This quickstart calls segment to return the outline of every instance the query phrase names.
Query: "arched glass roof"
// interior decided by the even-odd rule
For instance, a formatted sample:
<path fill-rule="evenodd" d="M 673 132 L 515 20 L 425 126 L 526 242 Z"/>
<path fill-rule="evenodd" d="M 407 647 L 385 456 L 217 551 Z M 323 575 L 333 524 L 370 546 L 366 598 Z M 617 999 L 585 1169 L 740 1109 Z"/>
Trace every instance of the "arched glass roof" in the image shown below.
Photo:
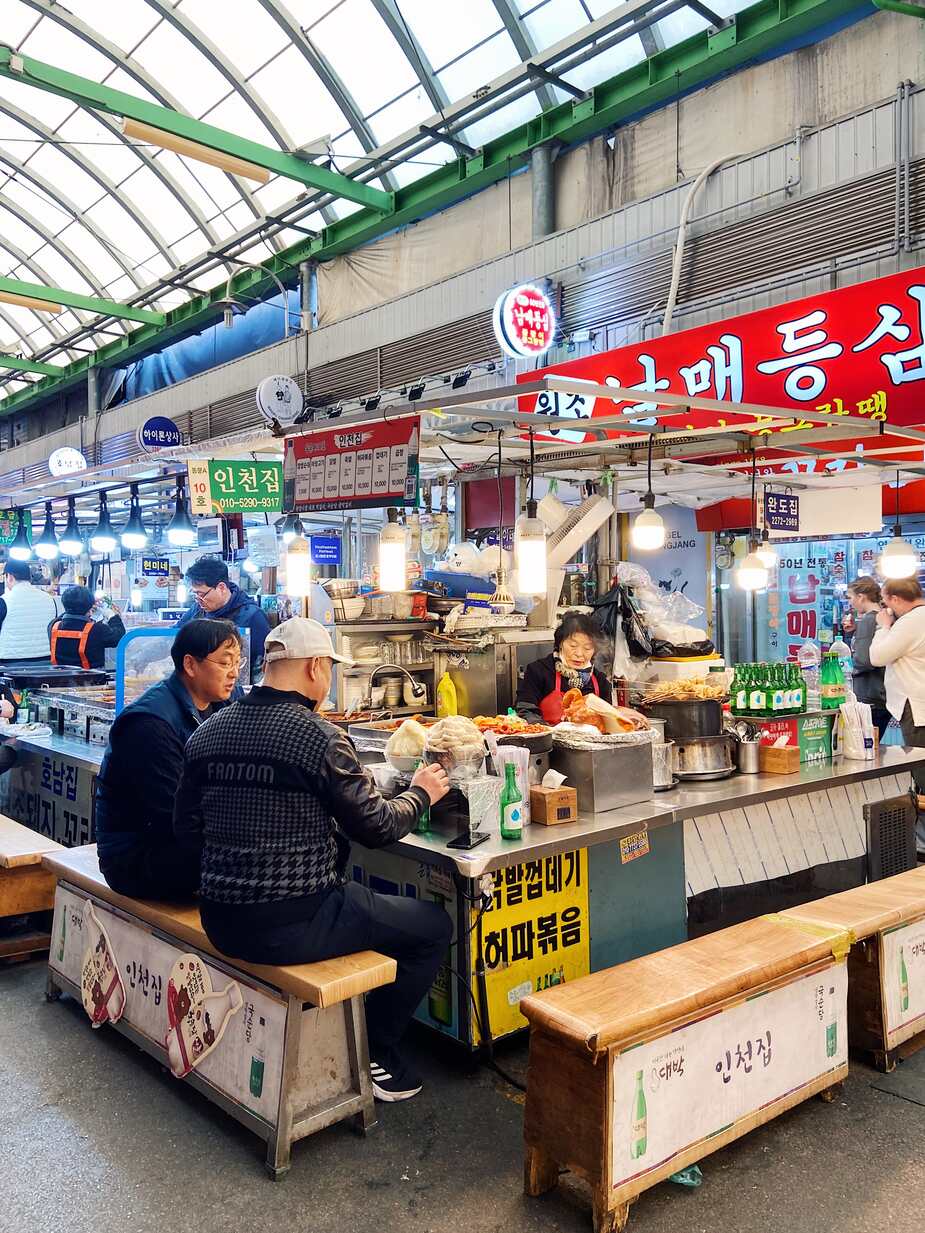
<path fill-rule="evenodd" d="M 438 130 L 450 128 L 455 140 L 474 149 L 570 97 L 569 91 L 522 68 L 563 39 L 576 42 L 561 78 L 582 91 L 743 8 L 745 0 L 633 0 L 616 7 L 604 0 L 323 0 L 3 0 L 0 40 L 17 52 L 282 151 L 320 150 L 333 168 L 389 192 L 406 185 L 458 156 Z M 24 83 L 0 76 L 0 276 L 166 311 L 217 285 L 231 271 L 222 254 L 257 262 L 360 207 L 275 174 L 263 185 L 125 135 L 118 117 Z M 33 308 L 1 303 L 0 351 L 65 366 L 134 326 L 73 308 L 52 316 Z M 603 19 L 593 41 L 580 43 L 581 34 Z M 21 380 L 20 374 L 6 373 L 0 381 Z"/>

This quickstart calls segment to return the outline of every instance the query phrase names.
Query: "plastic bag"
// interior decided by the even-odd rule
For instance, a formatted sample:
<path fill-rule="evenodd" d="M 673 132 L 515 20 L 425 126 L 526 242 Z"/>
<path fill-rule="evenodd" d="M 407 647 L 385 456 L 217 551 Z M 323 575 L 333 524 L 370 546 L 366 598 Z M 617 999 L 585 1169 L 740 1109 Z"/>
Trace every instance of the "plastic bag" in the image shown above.
<path fill-rule="evenodd" d="M 714 654 L 715 648 L 713 642 L 708 639 L 688 644 L 677 644 L 661 639 L 653 639 L 651 644 L 652 648 L 652 656 L 656 658 L 671 658 L 708 656 Z"/>
<path fill-rule="evenodd" d="M 664 596 L 665 619 L 669 622 L 682 625 L 689 625 L 696 622 L 703 614 L 705 609 L 680 591 L 673 591 Z"/>
<path fill-rule="evenodd" d="M 668 1180 L 674 1183 L 694 1188 L 699 1187 L 703 1182 L 703 1175 L 699 1166 L 695 1164 L 670 1175 Z"/>

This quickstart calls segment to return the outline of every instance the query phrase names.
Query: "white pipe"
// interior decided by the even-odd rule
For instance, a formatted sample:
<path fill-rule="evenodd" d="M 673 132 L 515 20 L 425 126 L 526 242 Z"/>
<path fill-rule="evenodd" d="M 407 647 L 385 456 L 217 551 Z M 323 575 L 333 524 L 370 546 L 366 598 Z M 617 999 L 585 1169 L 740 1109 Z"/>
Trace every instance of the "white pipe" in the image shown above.
<path fill-rule="evenodd" d="M 712 162 L 699 174 L 690 187 L 681 209 L 677 238 L 674 248 L 671 282 L 663 320 L 662 331 L 663 336 L 670 332 L 673 314 L 677 299 L 689 214 L 694 200 L 701 186 L 712 173 L 733 156 L 725 156 Z"/>

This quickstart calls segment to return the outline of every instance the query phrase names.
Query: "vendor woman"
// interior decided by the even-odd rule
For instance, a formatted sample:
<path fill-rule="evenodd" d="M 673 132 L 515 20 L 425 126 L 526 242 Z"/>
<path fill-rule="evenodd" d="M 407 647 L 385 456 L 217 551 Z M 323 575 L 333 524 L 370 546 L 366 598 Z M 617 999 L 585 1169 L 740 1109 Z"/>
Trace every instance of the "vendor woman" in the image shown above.
<path fill-rule="evenodd" d="M 593 661 L 601 636 L 601 631 L 590 615 L 569 610 L 554 633 L 554 649 L 553 653 L 529 665 L 519 686 L 516 703 L 517 714 L 530 721 L 557 724 L 562 719 L 562 696 L 571 689 L 579 689 L 584 695 L 595 694 L 607 702 L 613 701 L 610 681 L 593 669 Z"/>

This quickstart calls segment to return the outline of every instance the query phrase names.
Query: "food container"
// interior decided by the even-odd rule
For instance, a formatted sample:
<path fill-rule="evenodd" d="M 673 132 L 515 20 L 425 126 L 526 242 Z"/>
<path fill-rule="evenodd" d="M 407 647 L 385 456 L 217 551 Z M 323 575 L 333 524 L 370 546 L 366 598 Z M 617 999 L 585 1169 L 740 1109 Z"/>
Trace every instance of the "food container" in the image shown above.
<path fill-rule="evenodd" d="M 673 754 L 673 742 L 654 743 L 652 747 L 653 767 L 653 786 L 657 789 L 666 789 L 671 787 L 674 783 Z"/>
<path fill-rule="evenodd" d="M 411 615 L 412 619 L 426 619 L 427 615 L 427 604 L 428 598 L 425 592 L 416 592 L 412 594 L 412 610 Z"/>
<path fill-rule="evenodd" d="M 552 768 L 566 776 L 567 782 L 577 788 L 579 812 L 583 814 L 600 813 L 649 799 L 653 789 L 652 742 L 642 742 L 616 746 L 573 748 L 556 742 L 550 758 Z"/>
<path fill-rule="evenodd" d="M 357 596 L 359 588 L 359 581 L 354 579 L 327 579 L 321 584 L 328 595 L 333 599 L 351 598 Z"/>
<path fill-rule="evenodd" d="M 673 761 L 675 773 L 682 779 L 704 779 L 723 778 L 735 771 L 733 746 L 736 738 L 730 734 L 724 734 L 674 740 Z"/>
<path fill-rule="evenodd" d="M 739 771 L 748 774 L 756 774 L 760 772 L 760 753 L 761 745 L 760 740 L 754 740 L 748 741 L 738 740 L 736 747 L 736 764 Z"/>
<path fill-rule="evenodd" d="M 393 594 L 376 594 L 366 597 L 367 611 L 372 619 L 380 620 L 392 618 L 394 610 Z"/>
<path fill-rule="evenodd" d="M 664 720 L 666 739 L 677 741 L 705 737 L 719 737 L 723 730 L 723 717 L 722 704 L 717 700 L 664 701 L 642 704 L 640 708 L 646 716 Z"/>
<path fill-rule="evenodd" d="M 385 756 L 388 763 L 396 770 L 404 774 L 413 775 L 417 769 L 422 763 L 422 758 L 415 756 L 404 756 L 392 755 L 387 752 Z M 427 763 L 426 755 L 423 762 Z"/>
<path fill-rule="evenodd" d="M 393 607 L 392 615 L 398 620 L 407 620 L 411 618 L 413 607 L 413 598 L 411 594 L 406 592 L 396 592 L 391 595 Z"/>
<path fill-rule="evenodd" d="M 339 622 L 360 620 L 365 607 L 365 601 L 363 597 L 356 596 L 354 597 L 334 598 L 333 605 L 335 621 Z"/>

